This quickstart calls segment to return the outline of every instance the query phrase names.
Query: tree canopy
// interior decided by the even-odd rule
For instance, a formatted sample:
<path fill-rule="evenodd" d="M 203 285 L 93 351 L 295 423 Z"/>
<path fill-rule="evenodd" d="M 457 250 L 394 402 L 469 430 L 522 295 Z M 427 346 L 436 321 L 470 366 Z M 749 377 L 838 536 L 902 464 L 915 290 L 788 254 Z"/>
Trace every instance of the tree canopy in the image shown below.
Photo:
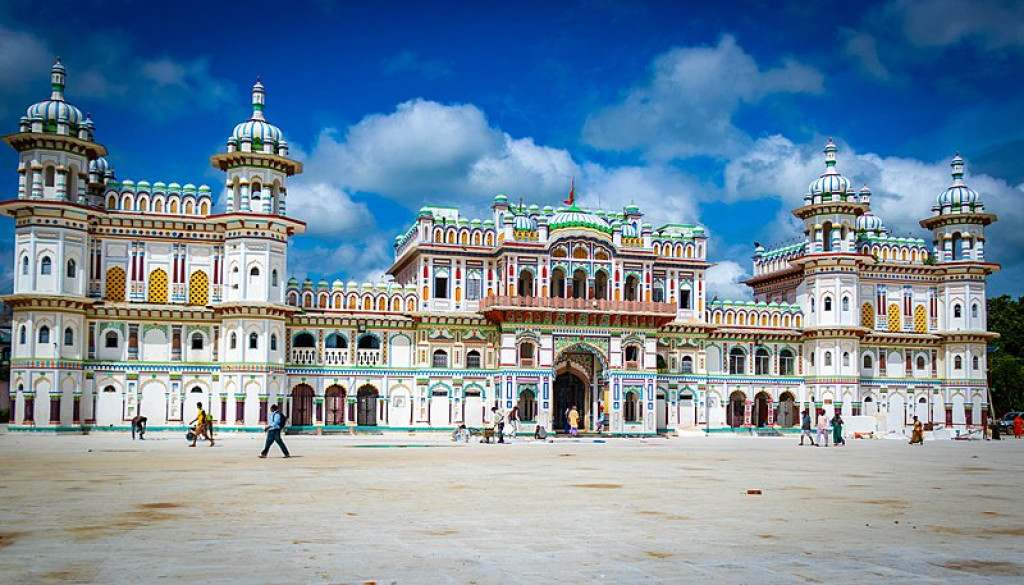
<path fill-rule="evenodd" d="M 1024 297 L 1013 298 L 1007 295 L 988 299 L 988 326 L 989 330 L 999 333 L 1000 337 L 989 344 L 988 351 L 989 379 L 992 405 L 997 417 L 1008 411 L 1024 411 Z"/>

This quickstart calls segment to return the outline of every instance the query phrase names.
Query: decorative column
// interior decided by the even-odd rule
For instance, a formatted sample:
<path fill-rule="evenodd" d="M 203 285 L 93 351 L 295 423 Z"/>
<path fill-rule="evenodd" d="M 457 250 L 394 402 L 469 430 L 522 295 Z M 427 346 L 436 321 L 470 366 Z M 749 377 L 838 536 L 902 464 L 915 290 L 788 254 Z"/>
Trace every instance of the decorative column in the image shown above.
<path fill-rule="evenodd" d="M 24 165 L 20 165 L 18 171 L 18 199 L 25 199 L 28 195 L 28 172 Z"/>
<path fill-rule="evenodd" d="M 63 200 L 69 200 L 70 198 L 67 189 L 67 179 L 68 169 L 64 166 L 56 168 L 55 180 L 56 199 Z"/>
<path fill-rule="evenodd" d="M 32 179 L 31 184 L 31 198 L 36 199 L 43 199 L 43 193 L 42 166 L 34 160 L 31 166 Z"/>
<path fill-rule="evenodd" d="M 748 427 L 752 426 L 752 400 L 746 399 L 744 405 L 744 425 L 742 426 Z"/>
<path fill-rule="evenodd" d="M 243 182 L 239 184 L 239 195 L 240 199 L 239 204 L 239 211 L 246 212 L 250 211 L 249 188 L 248 182 Z"/>

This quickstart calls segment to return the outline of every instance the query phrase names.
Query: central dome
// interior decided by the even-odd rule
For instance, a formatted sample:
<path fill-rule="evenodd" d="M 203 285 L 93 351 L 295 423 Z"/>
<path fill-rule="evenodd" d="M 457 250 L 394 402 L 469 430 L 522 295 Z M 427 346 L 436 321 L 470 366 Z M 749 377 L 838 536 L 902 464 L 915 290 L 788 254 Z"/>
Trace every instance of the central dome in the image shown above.
<path fill-rule="evenodd" d="M 590 211 L 580 209 L 574 204 L 569 207 L 559 209 L 552 217 L 549 223 L 550 230 L 554 231 L 559 229 L 586 228 L 592 229 L 607 233 L 611 233 L 611 228 L 605 220 Z"/>
<path fill-rule="evenodd" d="M 64 97 L 65 79 L 65 68 L 58 57 L 51 69 L 51 84 L 52 92 L 50 98 L 31 105 L 26 112 L 26 117 L 30 120 L 39 120 L 56 123 L 61 122 L 76 126 L 83 122 L 82 112 L 76 107 L 66 102 Z"/>
<path fill-rule="evenodd" d="M 264 146 L 269 146 L 271 152 L 277 152 L 280 147 L 286 147 L 287 143 L 284 139 L 282 130 L 267 121 L 264 114 L 265 93 L 263 84 L 257 79 L 252 89 L 252 102 L 253 112 L 249 119 L 236 125 L 229 140 L 229 144 L 237 145 L 243 142 L 248 142 L 253 145 L 253 149 L 259 151 L 264 150 Z"/>

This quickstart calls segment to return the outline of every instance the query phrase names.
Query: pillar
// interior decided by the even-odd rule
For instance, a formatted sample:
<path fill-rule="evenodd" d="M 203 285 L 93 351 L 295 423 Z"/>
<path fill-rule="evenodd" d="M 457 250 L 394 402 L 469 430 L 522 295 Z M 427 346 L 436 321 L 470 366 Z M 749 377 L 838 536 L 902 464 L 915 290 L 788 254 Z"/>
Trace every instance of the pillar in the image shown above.
<path fill-rule="evenodd" d="M 239 183 L 239 211 L 245 212 L 250 211 L 249 190 L 249 185 L 247 182 Z"/>
<path fill-rule="evenodd" d="M 38 163 L 34 163 L 31 168 L 32 177 L 31 186 L 31 198 L 36 199 L 41 199 L 43 196 L 43 191 L 42 168 Z"/>
<path fill-rule="evenodd" d="M 744 425 L 742 426 L 749 427 L 752 425 L 752 401 L 748 399 L 744 404 Z"/>

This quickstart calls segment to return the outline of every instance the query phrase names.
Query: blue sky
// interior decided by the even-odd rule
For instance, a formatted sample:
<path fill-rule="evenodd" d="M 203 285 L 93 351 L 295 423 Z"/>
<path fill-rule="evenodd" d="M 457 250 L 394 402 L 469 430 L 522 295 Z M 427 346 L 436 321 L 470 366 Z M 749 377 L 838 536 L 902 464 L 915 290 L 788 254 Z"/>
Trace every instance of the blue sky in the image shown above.
<path fill-rule="evenodd" d="M 583 204 L 612 208 L 636 201 L 654 223 L 700 221 L 711 232 L 712 288 L 722 297 L 744 296 L 753 241 L 782 242 L 799 236 L 798 225 L 789 213 L 822 168 L 820 148 L 828 135 L 840 142 L 839 168 L 856 186 L 866 183 L 874 190 L 873 208 L 893 232 L 930 238 L 917 224 L 949 181 L 948 160 L 958 149 L 968 161 L 968 182 L 1001 220 L 989 229 L 987 255 L 1004 267 L 990 282 L 990 293 L 1021 294 L 1024 265 L 1024 164 L 1020 156 L 1024 140 L 1024 3 L 986 0 L 860 3 L 762 3 L 738 7 L 604 1 L 466 4 L 281 3 L 175 3 L 143 10 L 131 2 L 8 2 L 0 6 L 0 124 L 13 132 L 25 107 L 48 95 L 48 66 L 56 54 L 68 65 L 68 100 L 94 116 L 98 140 L 107 146 L 119 178 L 207 183 L 217 189 L 222 179 L 207 161 L 249 111 L 249 87 L 258 74 L 267 86 L 267 117 L 282 129 L 307 172 L 290 184 L 289 212 L 309 222 L 310 234 L 297 240 L 290 257 L 293 275 L 361 280 L 378 276 L 391 261 L 390 243 L 424 202 L 458 205 L 481 217 L 496 192 L 542 205 L 557 205 L 574 175 Z M 0 156 L 7 199 L 16 193 L 16 155 L 6 150 Z M 0 252 L 10 287 L 11 222 L 4 222 Z"/>

